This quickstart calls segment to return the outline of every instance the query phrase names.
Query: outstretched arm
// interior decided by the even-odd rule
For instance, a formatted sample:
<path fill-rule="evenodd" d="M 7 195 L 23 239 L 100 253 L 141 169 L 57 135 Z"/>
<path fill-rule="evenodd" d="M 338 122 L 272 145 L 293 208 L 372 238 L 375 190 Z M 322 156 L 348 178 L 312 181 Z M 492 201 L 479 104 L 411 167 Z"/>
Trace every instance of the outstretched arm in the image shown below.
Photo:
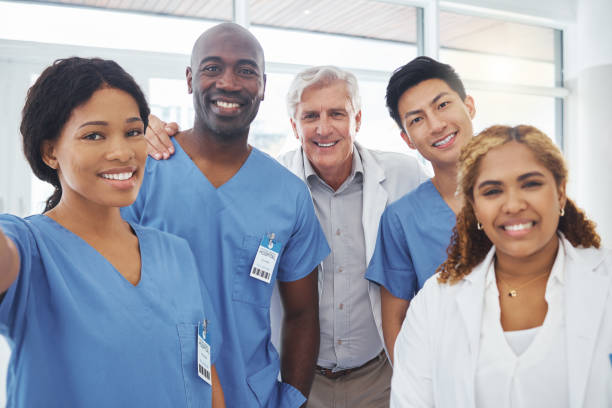
<path fill-rule="evenodd" d="M 282 329 L 282 341 L 281 374 L 283 381 L 298 389 L 307 399 L 313 381 L 315 365 L 318 354 L 320 333 L 319 329 L 317 275 L 317 268 L 311 273 L 301 279 L 291 282 L 279 282 L 279 290 L 284 309 L 284 317 Z"/>
<path fill-rule="evenodd" d="M 410 301 L 396 297 L 392 294 L 383 286 L 381 286 L 381 301 L 382 323 L 383 334 L 386 348 L 392 363 L 394 362 L 394 346 L 399 332 L 402 326 Z"/>
<path fill-rule="evenodd" d="M 147 151 L 149 155 L 157 160 L 164 159 L 168 159 L 174 152 L 174 148 L 170 138 L 176 134 L 179 130 L 178 124 L 173 122 L 167 123 L 163 121 L 151 113 L 149 116 L 149 123 L 145 135 L 147 142 Z"/>
<path fill-rule="evenodd" d="M 0 293 L 6 292 L 16 279 L 19 273 L 20 263 L 19 253 L 13 241 L 6 236 L 0 228 Z"/>

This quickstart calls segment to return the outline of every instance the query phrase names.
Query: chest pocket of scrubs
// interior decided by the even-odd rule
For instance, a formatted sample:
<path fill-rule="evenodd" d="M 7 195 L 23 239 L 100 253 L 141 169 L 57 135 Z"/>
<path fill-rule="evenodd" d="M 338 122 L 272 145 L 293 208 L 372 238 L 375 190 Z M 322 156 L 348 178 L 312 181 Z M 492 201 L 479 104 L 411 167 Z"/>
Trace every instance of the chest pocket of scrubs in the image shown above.
<path fill-rule="evenodd" d="M 243 302 L 266 308 L 270 308 L 270 301 L 281 255 L 278 257 L 270 283 L 263 282 L 250 276 L 250 271 L 256 256 L 263 234 L 260 236 L 244 236 L 242 246 L 239 252 L 239 257 L 236 262 L 236 267 L 234 271 L 234 279 L 232 299 L 235 301 Z"/>
<path fill-rule="evenodd" d="M 176 325 L 179 339 L 182 373 L 185 385 L 186 402 L 188 408 L 209 408 L 212 400 L 212 390 L 210 386 L 197 376 L 197 324 L 181 323 Z"/>

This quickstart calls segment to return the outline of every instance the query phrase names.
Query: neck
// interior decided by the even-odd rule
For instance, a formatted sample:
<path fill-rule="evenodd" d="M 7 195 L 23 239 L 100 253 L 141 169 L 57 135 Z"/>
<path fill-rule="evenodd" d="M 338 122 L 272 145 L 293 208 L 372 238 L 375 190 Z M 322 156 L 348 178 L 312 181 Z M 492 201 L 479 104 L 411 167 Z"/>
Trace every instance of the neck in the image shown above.
<path fill-rule="evenodd" d="M 499 251 L 496 252 L 495 261 L 495 268 L 496 274 L 501 275 L 502 279 L 508 280 L 517 279 L 523 280 L 532 277 L 550 272 L 554 264 L 556 258 L 559 245 L 559 240 L 556 233 L 551 240 L 544 247 L 535 253 L 525 257 L 514 257 Z"/>
<path fill-rule="evenodd" d="M 350 158 L 340 165 L 330 168 L 320 167 L 322 166 L 316 167 L 312 162 L 310 163 L 313 168 L 318 176 L 328 185 L 335 191 L 337 191 L 343 183 L 347 180 L 351 173 L 352 167 L 353 155 L 351 155 Z"/>
<path fill-rule="evenodd" d="M 441 196 L 454 213 L 457 214 L 461 208 L 461 203 L 459 199 L 455 194 L 457 189 L 457 175 L 458 171 L 456 165 L 455 166 L 439 167 L 434 165 L 434 177 L 432 178 L 432 182 Z"/>
<path fill-rule="evenodd" d="M 248 143 L 248 131 L 244 135 L 229 137 L 226 139 L 206 128 L 195 128 L 179 133 L 176 138 L 180 145 L 194 161 L 204 160 L 210 163 L 217 163 L 221 165 L 233 167 L 238 163 L 242 164 L 248 156 L 251 149 Z"/>
<path fill-rule="evenodd" d="M 63 196 L 59 204 L 45 214 L 72 232 L 82 237 L 94 234 L 100 236 L 110 236 L 118 231 L 125 229 L 129 225 L 121 218 L 119 207 L 114 207 L 95 205 L 83 203 Z"/>

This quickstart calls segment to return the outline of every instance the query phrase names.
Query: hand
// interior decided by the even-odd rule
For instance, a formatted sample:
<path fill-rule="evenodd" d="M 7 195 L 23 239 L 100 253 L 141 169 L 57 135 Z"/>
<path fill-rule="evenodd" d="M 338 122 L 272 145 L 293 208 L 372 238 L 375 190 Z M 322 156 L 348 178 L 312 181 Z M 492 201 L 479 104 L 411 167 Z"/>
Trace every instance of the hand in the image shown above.
<path fill-rule="evenodd" d="M 145 135 L 147 142 L 147 151 L 150 156 L 157 160 L 164 159 L 168 159 L 174 152 L 174 148 L 170 138 L 178 133 L 179 129 L 178 124 L 174 122 L 168 123 L 162 121 L 154 115 L 150 113 L 149 118 L 149 123 Z"/>

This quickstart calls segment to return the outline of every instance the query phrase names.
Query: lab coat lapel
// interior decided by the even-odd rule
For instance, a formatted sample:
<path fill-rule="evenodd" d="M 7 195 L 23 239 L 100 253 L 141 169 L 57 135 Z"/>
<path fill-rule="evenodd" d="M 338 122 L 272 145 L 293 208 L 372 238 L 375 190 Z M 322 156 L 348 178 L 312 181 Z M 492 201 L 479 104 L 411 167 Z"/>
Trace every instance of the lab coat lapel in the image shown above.
<path fill-rule="evenodd" d="M 475 385 L 475 375 L 477 364 L 481 328 L 485 286 L 485 277 L 487 269 L 495 253 L 494 248 L 491 249 L 484 260 L 476 267 L 472 271 L 462 282 L 456 284 L 466 286 L 458 292 L 456 299 L 457 306 L 466 330 L 469 348 L 469 356 L 467 361 L 468 367 L 465 367 L 465 374 L 460 381 L 465 385 L 460 388 L 467 392 L 465 396 L 468 402 L 467 406 L 475 406 L 475 397 L 474 393 Z"/>
<path fill-rule="evenodd" d="M 598 331 L 600 326 L 609 289 L 611 276 L 600 275 L 593 271 L 603 262 L 603 253 L 592 250 L 585 250 L 577 251 L 567 240 L 562 239 L 567 257 L 565 270 L 566 302 L 566 328 L 568 359 L 568 372 L 570 407 L 575 408 L 581 407 L 585 397 L 585 390 L 588 378 Z"/>
<path fill-rule="evenodd" d="M 366 261 L 369 262 L 374 252 L 378 230 L 379 222 L 383 212 L 386 207 L 388 198 L 388 193 L 382 184 L 386 177 L 383 169 L 380 167 L 375 159 L 367 149 L 361 149 L 360 145 L 355 142 L 355 147 L 358 151 L 361 158 L 363 169 L 363 201 L 362 222 L 364 230 L 366 255 Z"/>

